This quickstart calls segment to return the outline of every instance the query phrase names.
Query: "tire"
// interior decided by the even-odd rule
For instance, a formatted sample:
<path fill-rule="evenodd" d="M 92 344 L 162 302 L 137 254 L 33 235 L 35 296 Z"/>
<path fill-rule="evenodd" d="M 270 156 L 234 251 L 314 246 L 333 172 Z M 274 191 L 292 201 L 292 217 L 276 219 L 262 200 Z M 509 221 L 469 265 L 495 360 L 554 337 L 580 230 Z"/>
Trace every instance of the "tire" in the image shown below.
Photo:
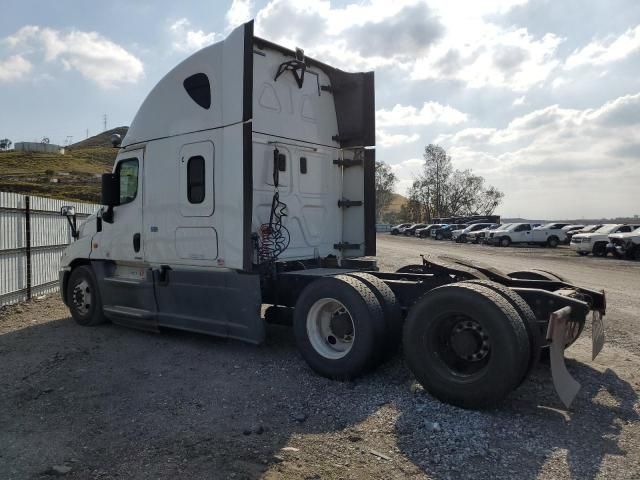
<path fill-rule="evenodd" d="M 394 293 L 386 283 L 373 275 L 369 273 L 361 272 L 354 272 L 346 275 L 358 279 L 363 283 L 373 292 L 382 308 L 386 328 L 385 329 L 383 352 L 384 359 L 388 359 L 396 353 L 402 341 L 402 329 L 403 325 L 402 312 L 400 305 Z"/>
<path fill-rule="evenodd" d="M 393 231 L 392 229 L 391 233 L 390 231 L 391 235 L 398 235 L 399 231 L 394 229 Z"/>
<path fill-rule="evenodd" d="M 546 245 L 551 248 L 555 248 L 557 247 L 559 243 L 559 239 L 557 237 L 553 236 L 552 236 L 547 239 Z"/>
<path fill-rule="evenodd" d="M 94 274 L 90 266 L 86 265 L 82 265 L 73 269 L 69 278 L 66 290 L 67 302 L 71 315 L 78 324 L 84 326 L 95 326 L 106 322 L 106 318 L 103 313 L 101 297 Z"/>
<path fill-rule="evenodd" d="M 640 246 L 636 246 L 633 251 L 631 257 L 632 258 L 637 261 L 640 261 Z"/>
<path fill-rule="evenodd" d="M 588 252 L 582 251 L 577 251 L 578 255 L 583 256 L 587 256 L 588 254 Z"/>
<path fill-rule="evenodd" d="M 514 279 L 531 280 L 536 280 L 557 281 L 566 282 L 565 278 L 561 276 L 554 273 L 543 270 L 535 269 L 519 271 L 508 273 L 507 276 Z"/>
<path fill-rule="evenodd" d="M 599 257 L 606 257 L 607 255 L 606 247 L 606 243 L 602 242 L 598 242 L 594 244 L 592 252 L 594 256 Z"/>
<path fill-rule="evenodd" d="M 510 237 L 506 236 L 500 239 L 500 246 L 502 247 L 506 247 L 510 246 L 511 242 L 511 241 Z"/>
<path fill-rule="evenodd" d="M 478 409 L 494 407 L 505 399 L 510 392 L 518 386 L 525 373 L 530 362 L 529 338 L 523 321 L 511 304 L 498 293 L 483 285 L 459 283 L 435 288 L 420 298 L 411 309 L 405 323 L 403 343 L 406 360 L 410 368 L 427 391 L 440 400 L 465 408 Z M 466 332 L 466 339 L 461 336 L 461 332 Z M 460 339 L 456 348 L 456 337 Z M 474 343 L 468 340 L 473 337 Z M 471 347 L 475 348 L 471 354 Z"/>
<path fill-rule="evenodd" d="M 443 236 L 442 233 L 436 233 L 435 239 L 438 240 L 443 240 Z"/>
<path fill-rule="evenodd" d="M 509 302 L 517 312 L 524 323 L 529 339 L 530 354 L 529 363 L 520 383 L 524 382 L 530 373 L 539 363 L 541 349 L 543 345 L 543 336 L 534 313 L 531 308 L 518 293 L 507 287 L 499 283 L 486 280 L 472 280 L 462 283 L 468 283 L 482 285 L 498 293 Z"/>
<path fill-rule="evenodd" d="M 382 358 L 381 348 L 384 343 L 385 326 L 383 311 L 373 292 L 362 281 L 343 275 L 333 277 L 324 277 L 310 283 L 300 294 L 294 310 L 294 332 L 298 348 L 303 358 L 316 373 L 332 379 L 347 380 L 360 376 L 379 364 Z M 331 316 L 328 323 L 322 319 L 327 317 L 327 312 Z M 323 323 L 326 327 L 324 337 L 322 327 Z M 335 325 L 333 320 L 338 320 L 341 324 Z M 343 333 L 342 340 L 338 336 Z"/>

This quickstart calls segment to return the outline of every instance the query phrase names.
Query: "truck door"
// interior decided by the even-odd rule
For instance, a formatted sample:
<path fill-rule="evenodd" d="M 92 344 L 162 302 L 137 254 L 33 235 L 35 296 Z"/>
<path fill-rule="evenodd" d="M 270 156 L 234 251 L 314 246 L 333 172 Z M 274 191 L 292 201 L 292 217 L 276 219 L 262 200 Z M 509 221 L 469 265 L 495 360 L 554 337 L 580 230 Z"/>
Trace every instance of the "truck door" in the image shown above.
<path fill-rule="evenodd" d="M 521 224 L 516 227 L 513 232 L 513 236 L 512 241 L 515 242 L 527 242 L 532 241 L 531 236 L 531 226 L 528 224 Z"/>
<path fill-rule="evenodd" d="M 154 319 L 156 308 L 151 274 L 144 260 L 144 244 L 142 236 L 143 212 L 143 195 L 144 149 L 120 153 L 113 171 L 120 175 L 120 194 L 119 205 L 113 207 L 113 222 L 102 221 L 102 231 L 94 236 L 91 255 L 92 265 L 100 288 L 105 314 L 115 322 L 139 328 L 155 329 Z"/>
<path fill-rule="evenodd" d="M 143 185 L 142 179 L 143 171 L 143 149 L 120 154 L 113 171 L 120 175 L 120 204 L 114 208 L 113 223 L 102 222 L 102 231 L 94 241 L 99 245 L 92 252 L 91 258 L 102 258 L 115 261 L 119 265 L 143 266 L 144 252 L 144 246 L 141 238 Z"/>

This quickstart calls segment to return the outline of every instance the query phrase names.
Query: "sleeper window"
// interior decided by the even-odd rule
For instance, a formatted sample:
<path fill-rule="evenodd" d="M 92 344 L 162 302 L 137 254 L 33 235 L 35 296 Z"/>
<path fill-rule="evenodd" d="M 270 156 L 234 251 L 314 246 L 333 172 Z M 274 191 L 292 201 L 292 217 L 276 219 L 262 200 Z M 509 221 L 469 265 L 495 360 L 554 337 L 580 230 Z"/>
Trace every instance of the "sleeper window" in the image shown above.
<path fill-rule="evenodd" d="M 190 203 L 195 204 L 203 203 L 205 196 L 205 159 L 201 156 L 195 156 L 188 159 L 187 170 L 187 196 Z"/>
<path fill-rule="evenodd" d="M 139 169 L 138 160 L 134 158 L 135 159 L 130 159 L 124 160 L 118 163 L 117 169 L 120 179 L 120 205 L 128 203 L 134 200 L 137 196 L 138 182 L 138 171 Z"/>
<path fill-rule="evenodd" d="M 302 174 L 306 174 L 307 172 L 307 158 L 305 157 L 300 157 L 300 173 Z"/>
<path fill-rule="evenodd" d="M 191 99 L 204 109 L 209 109 L 211 105 L 211 88 L 209 79 L 205 73 L 197 73 L 185 79 L 183 83 L 184 87 Z"/>

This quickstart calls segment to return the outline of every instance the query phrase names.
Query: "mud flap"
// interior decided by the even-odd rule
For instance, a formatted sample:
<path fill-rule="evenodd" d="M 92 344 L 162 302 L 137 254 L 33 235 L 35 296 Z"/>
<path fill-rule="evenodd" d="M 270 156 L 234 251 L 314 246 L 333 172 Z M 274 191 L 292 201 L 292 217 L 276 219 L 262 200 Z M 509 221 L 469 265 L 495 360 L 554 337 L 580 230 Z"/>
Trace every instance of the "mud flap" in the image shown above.
<path fill-rule="evenodd" d="M 571 376 L 566 367 L 564 356 L 564 351 L 569 331 L 572 326 L 570 321 L 571 307 L 567 306 L 554 312 L 551 314 L 547 332 L 547 340 L 551 340 L 550 351 L 550 362 L 553 382 L 555 389 L 564 405 L 569 408 L 582 386 Z"/>
<path fill-rule="evenodd" d="M 603 314 L 599 311 L 593 311 L 592 318 L 592 360 L 596 360 L 595 359 L 602 349 L 605 341 L 605 335 L 604 330 L 605 330 Z"/>

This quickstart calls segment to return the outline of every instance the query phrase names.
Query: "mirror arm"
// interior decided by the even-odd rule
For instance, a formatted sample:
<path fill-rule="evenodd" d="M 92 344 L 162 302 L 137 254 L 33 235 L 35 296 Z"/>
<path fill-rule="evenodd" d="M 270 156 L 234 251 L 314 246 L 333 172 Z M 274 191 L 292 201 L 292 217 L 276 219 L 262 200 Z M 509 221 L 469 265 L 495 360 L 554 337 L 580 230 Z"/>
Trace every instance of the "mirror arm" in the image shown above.
<path fill-rule="evenodd" d="M 78 239 L 79 235 L 78 229 L 77 228 L 77 224 L 76 215 L 74 214 L 73 216 L 67 215 L 66 214 L 66 218 L 68 222 L 71 229 L 71 234 L 74 239 Z"/>
<path fill-rule="evenodd" d="M 108 205 L 106 209 L 106 210 L 103 211 L 102 216 L 102 221 L 109 223 L 113 223 L 114 221 L 114 212 L 113 205 Z"/>

